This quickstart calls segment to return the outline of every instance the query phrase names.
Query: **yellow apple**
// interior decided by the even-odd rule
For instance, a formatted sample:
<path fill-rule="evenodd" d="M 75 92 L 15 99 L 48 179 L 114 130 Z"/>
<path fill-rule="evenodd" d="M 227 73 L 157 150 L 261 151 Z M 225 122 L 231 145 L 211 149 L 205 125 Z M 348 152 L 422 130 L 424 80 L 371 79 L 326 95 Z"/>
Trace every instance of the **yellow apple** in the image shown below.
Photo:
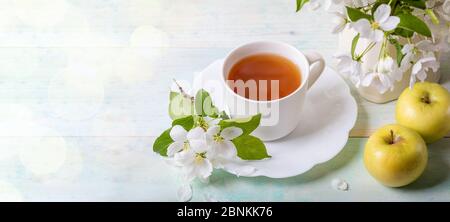
<path fill-rule="evenodd" d="M 450 94 L 447 89 L 436 83 L 424 82 L 420 83 L 416 83 L 412 89 L 408 88 L 404 90 L 397 101 L 396 110 L 396 117 L 397 123 L 417 131 L 427 143 L 430 143 L 440 139 L 446 135 L 450 130 Z"/>
<path fill-rule="evenodd" d="M 364 162 L 367 169 L 372 176 L 381 183 L 390 187 L 398 187 L 406 185 L 417 179 L 423 172 L 427 164 L 428 154 L 426 144 L 419 134 L 413 130 L 397 124 L 391 124 L 378 129 L 374 134 L 370 136 L 365 146 L 364 157 Z"/>

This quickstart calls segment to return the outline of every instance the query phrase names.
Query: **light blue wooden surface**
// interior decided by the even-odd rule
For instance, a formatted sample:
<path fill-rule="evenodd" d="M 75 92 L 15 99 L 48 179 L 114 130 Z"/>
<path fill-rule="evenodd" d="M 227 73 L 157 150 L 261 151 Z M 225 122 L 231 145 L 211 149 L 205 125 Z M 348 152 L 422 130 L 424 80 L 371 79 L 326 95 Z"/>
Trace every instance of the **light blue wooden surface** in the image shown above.
<path fill-rule="evenodd" d="M 229 0 L 225 1 L 211 0 L 88 0 L 0 0 L 0 118 L 0 200 L 55 201 L 176 201 L 176 191 L 180 182 L 176 172 L 151 151 L 151 145 L 157 135 L 170 124 L 167 114 L 167 95 L 172 78 L 191 81 L 194 74 L 216 59 L 222 58 L 232 48 L 244 42 L 263 39 L 285 41 L 303 50 L 318 50 L 330 62 L 337 48 L 337 37 L 328 32 L 332 26 L 326 13 L 322 11 L 313 12 L 306 10 L 299 14 L 294 13 L 295 0 Z M 430 164 L 422 178 L 410 186 L 399 189 L 386 188 L 374 181 L 364 169 L 361 156 L 366 139 L 362 138 L 351 138 L 345 148 L 335 159 L 316 167 L 304 175 L 286 179 L 240 178 L 218 171 L 207 185 L 196 183 L 194 187 L 194 200 L 203 201 L 207 195 L 218 200 L 251 201 L 410 201 L 450 200 L 448 172 L 450 168 L 450 139 L 446 138 L 430 146 Z M 350 135 L 357 137 L 365 137 L 377 127 L 393 121 L 393 103 L 378 105 L 368 103 L 355 95 L 359 106 L 358 122 Z M 350 190 L 346 192 L 332 190 L 331 181 L 339 177 L 349 182 Z M 449 55 L 442 58 L 444 81 L 448 81 Z"/>

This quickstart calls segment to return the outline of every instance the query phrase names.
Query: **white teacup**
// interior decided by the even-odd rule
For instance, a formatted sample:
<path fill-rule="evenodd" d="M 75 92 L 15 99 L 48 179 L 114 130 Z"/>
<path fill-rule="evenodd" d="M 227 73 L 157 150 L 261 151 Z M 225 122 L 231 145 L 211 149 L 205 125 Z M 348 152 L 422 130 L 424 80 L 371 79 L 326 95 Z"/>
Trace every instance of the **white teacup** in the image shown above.
<path fill-rule="evenodd" d="M 261 125 L 252 133 L 256 136 L 260 138 L 264 141 L 272 141 L 284 137 L 293 131 L 296 127 L 301 119 L 301 112 L 308 89 L 313 85 L 325 68 L 325 62 L 322 56 L 315 52 L 302 53 L 293 46 L 281 42 L 269 41 L 258 41 L 256 42 L 248 43 L 238 47 L 230 52 L 225 59 L 223 66 L 222 80 L 225 85 L 225 99 L 230 113 L 233 118 L 246 117 L 260 113 L 262 114 Z M 301 84 L 296 90 L 289 95 L 282 98 L 268 101 L 260 101 L 248 99 L 234 92 L 227 84 L 227 77 L 233 65 L 249 55 L 266 53 L 274 54 L 285 57 L 298 66 L 301 73 Z"/>

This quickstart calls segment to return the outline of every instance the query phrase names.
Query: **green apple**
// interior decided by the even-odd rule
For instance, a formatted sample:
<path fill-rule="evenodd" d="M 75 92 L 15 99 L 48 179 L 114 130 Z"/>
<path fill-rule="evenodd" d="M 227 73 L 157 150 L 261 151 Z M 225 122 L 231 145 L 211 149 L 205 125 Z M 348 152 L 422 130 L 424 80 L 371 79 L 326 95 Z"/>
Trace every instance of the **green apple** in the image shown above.
<path fill-rule="evenodd" d="M 365 146 L 364 157 L 364 162 L 367 170 L 375 179 L 386 186 L 393 187 L 398 187 L 406 185 L 416 180 L 423 172 L 427 164 L 428 156 L 427 148 L 426 144 L 420 135 L 413 130 L 397 124 L 391 124 L 378 129 L 374 134 L 370 136 Z"/>
<path fill-rule="evenodd" d="M 438 140 L 445 136 L 450 130 L 450 94 L 447 89 L 436 83 L 424 82 L 420 83 L 416 83 L 412 89 L 408 88 L 403 91 L 398 100 L 396 107 L 396 117 L 397 123 L 417 131 L 427 143 L 430 143 Z"/>

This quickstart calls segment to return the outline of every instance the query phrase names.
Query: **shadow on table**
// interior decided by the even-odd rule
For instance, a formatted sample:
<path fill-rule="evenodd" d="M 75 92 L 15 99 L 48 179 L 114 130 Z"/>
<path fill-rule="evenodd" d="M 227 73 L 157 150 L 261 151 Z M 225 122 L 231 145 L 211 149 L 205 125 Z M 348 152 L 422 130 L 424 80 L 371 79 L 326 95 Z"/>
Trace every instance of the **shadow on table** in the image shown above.
<path fill-rule="evenodd" d="M 351 162 L 354 157 L 357 156 L 358 152 L 362 152 L 365 140 L 361 139 L 352 139 L 347 142 L 346 146 L 337 156 L 330 160 L 324 163 L 316 165 L 308 171 L 300 175 L 293 177 L 282 179 L 276 180 L 282 183 L 286 183 L 288 184 L 293 183 L 297 184 L 310 182 L 327 175 L 341 168 L 347 164 Z"/>
<path fill-rule="evenodd" d="M 438 185 L 447 179 L 449 175 L 450 170 L 450 166 L 445 158 L 449 158 L 446 155 L 446 150 L 450 148 L 445 146 L 448 146 L 448 139 L 443 139 L 428 146 L 429 153 L 428 164 L 424 172 L 418 180 L 409 185 L 403 188 L 410 190 L 414 190 L 425 189 L 433 187 Z"/>

